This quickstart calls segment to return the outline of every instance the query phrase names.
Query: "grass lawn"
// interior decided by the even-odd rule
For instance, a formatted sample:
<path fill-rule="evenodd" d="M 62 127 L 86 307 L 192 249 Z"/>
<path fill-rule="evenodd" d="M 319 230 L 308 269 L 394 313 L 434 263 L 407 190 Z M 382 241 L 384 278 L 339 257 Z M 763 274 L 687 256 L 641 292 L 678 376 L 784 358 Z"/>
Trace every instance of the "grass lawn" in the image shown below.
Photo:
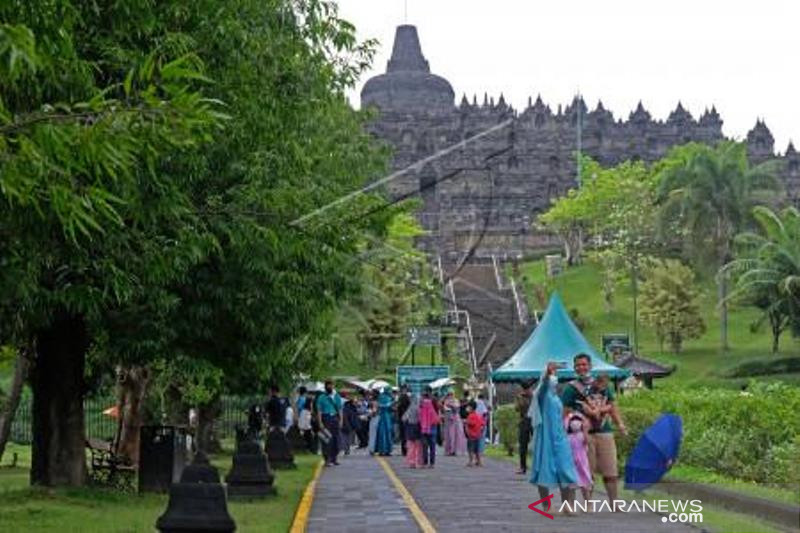
<path fill-rule="evenodd" d="M 747 378 L 729 379 L 721 376 L 721 372 L 745 360 L 771 358 L 771 337 L 767 329 L 753 333 L 750 326 L 759 315 L 758 309 L 742 307 L 729 310 L 729 337 L 730 351 L 720 351 L 719 313 L 716 308 L 716 287 L 711 281 L 699 282 L 702 291 L 701 312 L 706 321 L 707 331 L 701 338 L 685 341 L 683 353 L 675 355 L 668 352 L 668 346 L 662 353 L 652 329 L 639 321 L 639 349 L 642 356 L 677 366 L 676 372 L 668 378 L 655 381 L 655 387 L 693 385 L 738 387 L 747 382 Z M 581 265 L 567 269 L 550 284 L 561 296 L 568 310 L 576 309 L 586 322 L 582 333 L 599 350 L 601 337 L 604 333 L 629 333 L 633 338 L 633 301 L 629 284 L 626 280 L 618 286 L 614 308 L 611 313 L 606 312 L 603 301 L 601 271 L 597 264 L 588 261 Z M 527 301 L 531 310 L 544 310 L 534 294 L 533 285 L 545 282 L 544 261 L 532 261 L 521 266 Z M 780 356 L 800 355 L 800 344 L 787 333 L 781 337 Z M 762 376 L 758 379 L 774 379 L 800 385 L 800 373 L 785 375 Z"/>
<path fill-rule="evenodd" d="M 724 533 L 778 533 L 782 530 L 764 524 L 763 519 L 739 513 L 734 513 L 727 509 L 710 505 L 703 503 L 703 519 L 702 528 L 715 532 Z M 666 494 L 656 491 L 649 490 L 643 494 L 622 489 L 620 497 L 626 500 L 648 500 L 661 499 L 665 500 L 680 499 L 678 496 Z M 518 465 L 517 455 L 509 456 L 505 450 L 498 446 L 486 446 L 486 456 L 504 460 L 511 461 Z M 749 492 L 750 495 L 765 497 L 765 493 L 755 492 Z M 780 496 L 785 497 L 791 494 L 789 491 L 780 491 Z M 726 489 L 731 487 L 725 485 Z"/>
<path fill-rule="evenodd" d="M 131 495 L 91 488 L 53 490 L 28 487 L 28 471 L 30 464 L 30 447 L 10 444 L 0 468 L 0 531 L 15 532 L 57 531 L 66 533 L 75 532 L 114 532 L 118 533 L 153 532 L 156 520 L 166 509 L 168 495 Z M 245 503 L 228 502 L 228 510 L 235 521 L 239 532 L 286 532 L 290 527 L 297 505 L 319 459 L 316 455 L 295 455 L 297 470 L 276 470 L 275 486 L 279 494 L 266 500 Z M 212 462 L 224 477 L 231 465 L 231 452 L 213 456 Z M 14 452 L 18 453 L 19 463 L 14 469 L 7 466 Z"/>

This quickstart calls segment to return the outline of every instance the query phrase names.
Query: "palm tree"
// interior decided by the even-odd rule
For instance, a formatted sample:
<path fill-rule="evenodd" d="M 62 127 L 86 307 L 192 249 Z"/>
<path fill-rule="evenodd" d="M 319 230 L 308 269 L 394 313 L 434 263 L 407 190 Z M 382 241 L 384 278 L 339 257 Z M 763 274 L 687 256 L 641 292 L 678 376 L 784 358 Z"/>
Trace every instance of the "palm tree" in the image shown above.
<path fill-rule="evenodd" d="M 675 148 L 661 164 L 658 195 L 661 206 L 661 227 L 676 230 L 685 249 L 700 269 L 712 272 L 722 272 L 717 277 L 721 328 L 720 333 L 722 350 L 728 350 L 727 333 L 727 274 L 721 267 L 731 261 L 733 242 L 736 235 L 752 225 L 752 208 L 758 204 L 773 204 L 779 187 L 775 174 L 775 163 L 769 162 L 753 167 L 749 166 L 745 144 L 724 140 L 715 147 L 693 143 Z"/>
<path fill-rule="evenodd" d="M 791 206 L 777 214 L 769 208 L 759 206 L 752 211 L 760 232 L 747 232 L 736 237 L 740 250 L 739 257 L 723 268 L 735 276 L 737 286 L 729 298 L 741 298 L 762 310 L 764 314 L 762 319 L 770 322 L 773 338 L 772 351 L 777 354 L 780 335 L 787 327 L 791 327 L 797 332 L 800 328 L 800 211 Z"/>

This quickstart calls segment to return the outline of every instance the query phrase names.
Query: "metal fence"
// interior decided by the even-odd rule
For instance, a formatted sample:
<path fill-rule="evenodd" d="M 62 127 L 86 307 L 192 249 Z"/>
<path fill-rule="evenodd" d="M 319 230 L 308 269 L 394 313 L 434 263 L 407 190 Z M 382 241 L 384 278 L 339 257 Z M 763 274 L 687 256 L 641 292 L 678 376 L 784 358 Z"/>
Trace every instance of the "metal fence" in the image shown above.
<path fill-rule="evenodd" d="M 234 438 L 236 425 L 246 426 L 248 408 L 255 403 L 263 403 L 265 398 L 257 396 L 223 396 L 222 401 L 222 407 L 220 416 L 217 420 L 216 427 L 219 438 Z M 117 430 L 117 420 L 101 413 L 106 409 L 115 404 L 116 399 L 100 398 L 89 398 L 84 401 L 85 423 L 87 437 L 103 440 L 113 439 Z M 21 444 L 30 444 L 32 439 L 32 399 L 28 397 L 21 400 L 11 428 L 10 441 Z"/>
<path fill-rule="evenodd" d="M 84 401 L 85 422 L 87 437 L 105 440 L 112 439 L 116 433 L 117 427 L 117 420 L 101 413 L 115 403 L 115 399 L 101 398 L 89 398 Z M 11 427 L 10 441 L 21 444 L 29 444 L 32 439 L 32 398 L 28 397 L 21 400 Z"/>

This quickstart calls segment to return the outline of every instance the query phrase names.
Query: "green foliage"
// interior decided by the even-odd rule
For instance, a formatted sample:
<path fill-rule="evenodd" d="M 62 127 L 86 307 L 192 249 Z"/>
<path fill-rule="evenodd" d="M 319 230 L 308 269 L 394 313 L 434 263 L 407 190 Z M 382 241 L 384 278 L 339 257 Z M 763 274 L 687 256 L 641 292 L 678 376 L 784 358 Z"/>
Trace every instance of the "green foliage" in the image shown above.
<path fill-rule="evenodd" d="M 670 366 L 675 364 L 677 368 L 669 378 L 656 380 L 655 385 L 657 389 L 692 386 L 718 386 L 738 389 L 747 382 L 741 379 L 727 379 L 720 376 L 720 371 L 745 360 L 770 359 L 770 335 L 762 331 L 752 331 L 749 326 L 759 315 L 759 311 L 751 307 L 732 307 L 730 313 L 730 350 L 720 351 L 717 331 L 710 326 L 719 320 L 716 296 L 712 280 L 699 278 L 697 284 L 701 293 L 699 300 L 701 312 L 709 327 L 705 334 L 699 339 L 686 341 L 682 353 L 678 356 L 661 350 L 653 328 L 643 326 L 639 328 L 640 352 L 642 356 Z M 606 313 L 601 291 L 597 289 L 602 283 L 602 271 L 598 264 L 588 261 L 583 264 L 566 270 L 552 282 L 553 288 L 559 292 L 568 307 L 580 306 L 581 314 L 589 319 L 589 326 L 582 331 L 587 340 L 598 347 L 602 335 L 609 333 L 631 333 L 632 323 L 632 288 L 627 284 L 619 285 L 616 295 L 617 305 L 612 313 Z M 537 299 L 532 289 L 534 284 L 543 282 L 546 278 L 543 261 L 521 264 L 521 271 L 531 282 L 525 285 L 527 299 L 531 308 L 535 308 Z M 773 375 L 768 379 L 800 383 L 800 373 L 784 375 Z M 787 342 L 787 353 L 797 352 L 797 342 Z"/>
<path fill-rule="evenodd" d="M 519 446 L 518 437 L 519 414 L 517 412 L 514 404 L 505 404 L 496 409 L 495 414 L 495 423 L 500 435 L 500 443 L 509 455 L 513 455 Z M 526 454 L 526 451 L 521 452 Z"/>
<path fill-rule="evenodd" d="M 359 323 L 359 335 L 366 345 L 373 367 L 377 364 L 380 355 L 389 340 L 394 337 L 404 339 L 408 325 L 417 324 L 429 324 L 438 321 L 440 314 L 439 290 L 428 265 L 427 258 L 414 247 L 414 239 L 424 233 L 415 218 L 409 213 L 401 212 L 395 215 L 389 224 L 385 241 L 369 242 L 364 254 L 369 260 L 362 265 L 363 291 L 345 308 Z"/>
<path fill-rule="evenodd" d="M 796 334 L 800 334 L 800 213 L 795 207 L 789 207 L 777 213 L 766 207 L 759 206 L 752 211 L 760 231 L 743 233 L 737 236 L 737 258 L 722 269 L 723 274 L 732 273 L 736 287 L 728 298 L 759 308 L 763 314 L 754 324 L 756 328 L 766 321 L 770 324 L 773 337 L 773 352 L 777 352 L 780 335 L 788 326 Z"/>
<path fill-rule="evenodd" d="M 675 235 L 679 237 L 685 251 L 693 258 L 700 269 L 723 264 L 729 260 L 735 235 L 752 225 L 751 209 L 757 204 L 766 204 L 774 198 L 779 186 L 775 173 L 775 163 L 766 163 L 751 167 L 748 161 L 745 144 L 725 141 L 714 147 L 702 144 L 692 143 L 673 148 L 665 158 L 656 165 L 659 178 L 658 199 L 661 206 L 661 228 L 666 240 Z"/>
<path fill-rule="evenodd" d="M 94 323 L 102 321 L 108 309 L 137 301 L 158 302 L 153 288 L 175 280 L 209 243 L 196 232 L 197 221 L 182 190 L 188 179 L 155 171 L 160 158 L 200 147 L 221 122 L 220 105 L 203 94 L 202 64 L 192 52 L 156 46 L 155 39 L 165 36 L 163 25 L 133 44 L 134 19 L 122 19 L 115 25 L 105 23 L 105 13 L 64 0 L 5 3 L 0 6 L 0 19 L 9 22 L 0 27 L 0 63 L 4 71 L 0 79 L 0 196 L 0 316 L 10 327 L 1 331 L 5 341 L 17 342 L 48 323 L 57 308 L 88 316 Z M 148 5 L 143 12 L 170 25 L 170 10 Z"/>
<path fill-rule="evenodd" d="M 651 391 L 641 391 L 634 395 L 625 395 L 620 399 L 624 419 L 630 428 L 628 413 L 632 408 L 630 420 L 644 417 L 646 413 L 673 412 L 683 417 L 684 440 L 681 450 L 680 461 L 687 464 L 711 469 L 731 476 L 755 481 L 781 483 L 786 479 L 776 468 L 774 462 L 779 459 L 789 466 L 796 465 L 796 457 L 790 457 L 789 452 L 796 449 L 796 439 L 800 432 L 800 417 L 796 417 L 800 404 L 800 388 L 778 383 L 767 384 L 753 381 L 745 392 L 716 389 L 682 389 Z"/>
<path fill-rule="evenodd" d="M 90 3 L 63 0 L 10 1 L 0 6 L 0 49 L 0 202 L 0 319 L 15 327 L 2 329 L 4 341 L 30 337 L 59 310 L 88 317 L 93 342 L 90 365 L 95 372 L 106 372 L 115 364 L 153 364 L 178 379 L 190 374 L 193 399 L 219 393 L 224 387 L 254 390 L 266 379 L 287 380 L 299 369 L 314 369 L 318 354 L 305 348 L 326 335 L 336 305 L 359 290 L 361 269 L 355 258 L 363 246 L 365 231 L 380 240 L 393 213 L 376 195 L 363 194 L 304 223 L 290 223 L 362 186 L 384 170 L 386 151 L 376 146 L 362 126 L 366 117 L 350 108 L 343 93 L 371 62 L 373 41 L 357 42 L 353 26 L 338 17 L 335 3 L 318 0 L 213 0 L 154 2 L 136 0 Z"/>
<path fill-rule="evenodd" d="M 570 190 L 567 195 L 556 200 L 551 208 L 539 217 L 539 221 L 547 228 L 561 236 L 569 250 L 581 251 L 583 237 L 593 236 L 601 242 L 616 246 L 624 259 L 628 259 L 635 252 L 646 245 L 651 246 L 650 237 L 654 226 L 652 216 L 646 206 L 654 204 L 657 176 L 641 162 L 626 162 L 611 168 L 604 168 L 598 163 L 588 158 L 582 158 L 582 176 L 588 176 L 581 184 L 581 188 Z"/>
<path fill-rule="evenodd" d="M 191 36 L 199 43 L 208 43 L 203 57 L 214 80 L 213 96 L 227 103 L 226 111 L 233 117 L 211 148 L 178 161 L 178 168 L 198 174 L 191 191 L 219 247 L 189 272 L 186 280 L 173 289 L 181 302 L 168 319 L 176 333 L 170 349 L 191 358 L 203 358 L 224 371 L 228 389 L 240 391 L 258 391 L 265 381 L 289 382 L 297 371 L 312 372 L 319 363 L 317 340 L 327 337 L 336 306 L 359 289 L 361 268 L 357 257 L 364 245 L 364 233 L 381 238 L 393 210 L 380 208 L 382 200 L 365 194 L 305 221 L 291 223 L 364 185 L 385 169 L 385 155 L 363 131 L 365 117 L 349 108 L 343 93 L 372 57 L 371 43 L 357 43 L 352 26 L 337 17 L 335 4 L 317 1 L 306 2 L 239 0 L 214 4 L 214 24 L 199 24 Z"/>
<path fill-rule="evenodd" d="M 725 375 L 729 377 L 750 377 L 774 374 L 779 374 L 800 372 L 800 357 L 796 356 L 773 359 L 760 359 L 744 361 L 726 370 Z"/>
<path fill-rule="evenodd" d="M 154 394 L 162 399 L 168 388 L 175 387 L 179 393 L 183 403 L 188 406 L 207 405 L 217 396 L 222 388 L 224 377 L 223 371 L 203 359 L 190 359 L 183 357 L 177 357 L 172 359 L 156 361 L 153 365 L 153 370 L 157 381 L 152 385 Z"/>
<path fill-rule="evenodd" d="M 616 251 L 610 248 L 608 248 L 589 254 L 589 257 L 596 262 L 602 267 L 602 291 L 605 308 L 607 313 L 611 313 L 614 308 L 614 296 L 618 285 L 623 278 L 625 273 L 625 265 L 624 261 Z"/>
<path fill-rule="evenodd" d="M 677 354 L 681 351 L 684 340 L 698 338 L 705 332 L 706 326 L 700 311 L 698 299 L 700 295 L 694 284 L 694 273 L 690 268 L 675 260 L 655 261 L 655 265 L 647 270 L 641 289 L 642 308 L 641 315 L 644 322 L 654 328 L 659 342 L 668 341 L 673 352 Z"/>
<path fill-rule="evenodd" d="M 622 410 L 622 414 L 628 433 L 625 437 L 617 432 L 616 441 L 618 452 L 620 458 L 619 465 L 625 465 L 625 458 L 627 458 L 646 429 L 654 423 L 660 413 L 651 409 L 633 406 L 627 406 Z M 626 395 L 626 400 L 634 395 Z"/>

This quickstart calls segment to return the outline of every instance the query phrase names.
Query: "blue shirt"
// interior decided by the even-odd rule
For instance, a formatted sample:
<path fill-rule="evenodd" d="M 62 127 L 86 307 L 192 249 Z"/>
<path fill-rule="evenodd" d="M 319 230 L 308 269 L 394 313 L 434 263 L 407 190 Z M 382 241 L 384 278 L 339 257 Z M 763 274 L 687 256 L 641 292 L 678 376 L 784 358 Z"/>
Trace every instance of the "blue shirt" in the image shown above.
<path fill-rule="evenodd" d="M 318 412 L 322 415 L 338 415 L 342 407 L 342 400 L 338 393 L 334 391 L 331 398 L 331 395 L 324 393 L 318 396 L 316 400 L 316 407 Z"/>

